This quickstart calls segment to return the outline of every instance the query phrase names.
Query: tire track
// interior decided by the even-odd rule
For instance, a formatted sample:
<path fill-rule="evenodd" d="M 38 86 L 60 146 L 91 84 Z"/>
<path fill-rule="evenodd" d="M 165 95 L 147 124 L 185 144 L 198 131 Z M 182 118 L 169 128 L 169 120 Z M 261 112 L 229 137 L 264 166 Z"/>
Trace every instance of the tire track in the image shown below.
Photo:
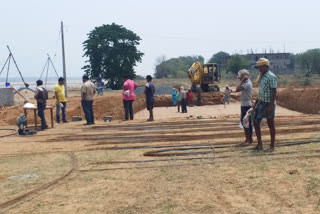
<path fill-rule="evenodd" d="M 67 152 L 66 154 L 69 156 L 72 164 L 72 167 L 67 173 L 60 177 L 51 181 L 36 188 L 27 192 L 17 196 L 11 199 L 4 202 L 0 203 L 0 207 L 1 209 L 6 208 L 32 195 L 36 195 L 37 194 L 41 191 L 48 189 L 51 187 L 58 185 L 60 185 L 64 182 L 60 182 L 71 176 L 73 172 L 77 171 L 79 168 L 78 164 L 78 160 L 76 156 L 73 152 Z"/>

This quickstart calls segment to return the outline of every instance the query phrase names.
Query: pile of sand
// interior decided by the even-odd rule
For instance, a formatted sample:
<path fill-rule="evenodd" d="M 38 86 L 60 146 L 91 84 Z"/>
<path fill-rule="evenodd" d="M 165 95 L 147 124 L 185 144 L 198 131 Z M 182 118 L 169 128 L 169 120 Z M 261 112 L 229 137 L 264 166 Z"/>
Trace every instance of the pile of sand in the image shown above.
<path fill-rule="evenodd" d="M 287 108 L 291 110 L 297 111 L 310 114 L 316 114 L 320 113 L 320 88 L 318 87 L 301 87 L 291 86 L 278 92 L 277 101 L 277 103 L 283 107 Z"/>

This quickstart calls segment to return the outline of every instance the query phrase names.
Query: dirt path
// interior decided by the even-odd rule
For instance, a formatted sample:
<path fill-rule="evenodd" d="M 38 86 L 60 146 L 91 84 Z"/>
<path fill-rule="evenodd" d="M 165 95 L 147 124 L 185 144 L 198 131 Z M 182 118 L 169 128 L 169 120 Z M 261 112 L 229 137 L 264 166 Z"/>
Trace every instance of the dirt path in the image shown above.
<path fill-rule="evenodd" d="M 102 119 L 105 114 L 111 114 L 120 119 L 124 116 L 119 94 L 113 93 L 96 99 L 94 104 L 98 119 L 95 126 L 83 126 L 81 122 L 74 122 L 57 126 L 32 136 L 23 136 L 13 135 L 13 130 L 3 130 L 0 134 L 6 136 L 0 139 L 0 207 L 0 213 L 159 213 L 283 213 L 320 213 L 320 116 L 303 114 L 276 106 L 276 151 L 273 153 L 252 151 L 253 146 L 245 147 L 237 147 L 243 139 L 243 130 L 239 128 L 239 104 L 235 95 L 230 106 L 214 105 L 188 108 L 188 114 L 176 113 L 176 107 L 155 107 L 156 122 L 145 122 L 148 115 L 146 110 L 141 111 L 145 106 L 144 96 L 139 96 L 134 105 L 136 112 L 134 121 L 123 121 L 115 120 L 110 123 L 104 123 Z M 22 109 L 18 106 L 0 111 L 1 123 L 7 125 L 15 122 L 16 115 Z M 69 118 L 74 114 L 80 114 L 79 97 L 69 99 L 70 103 L 68 112 Z M 221 103 L 222 94 L 206 94 L 203 99 L 209 103 Z M 265 122 L 262 122 L 262 138 L 266 149 L 269 145 L 269 131 Z M 156 102 L 156 106 L 171 106 L 170 96 L 160 96 Z M 196 119 L 198 115 L 207 119 Z"/>
<path fill-rule="evenodd" d="M 231 116 L 212 119 L 192 120 L 184 118 L 173 118 L 150 123 L 139 120 L 125 122 L 115 121 L 108 123 L 97 121 L 96 126 L 84 127 L 81 122 L 65 124 L 30 137 L 13 136 L 0 139 L 0 204 L 7 204 L 0 212 L 11 213 L 166 213 L 317 213 L 320 193 L 319 163 L 320 151 L 320 117 L 305 115 L 297 116 L 291 113 L 291 116 L 277 116 L 277 148 L 275 153 L 256 153 L 249 148 L 236 146 L 243 138 L 243 131 L 238 126 L 238 117 Z M 70 160 L 64 153 L 72 151 L 78 161 L 77 167 L 73 167 L 72 176 L 66 177 L 61 184 L 42 189 L 55 178 L 64 177 L 71 167 Z M 263 139 L 267 148 L 269 139 L 268 129 L 263 125 Z M 38 175 L 30 178 L 15 180 L 23 175 Z M 234 108 L 238 109 L 234 103 Z"/>
<path fill-rule="evenodd" d="M 156 120 L 164 120 L 170 118 L 177 118 L 190 117 L 191 115 L 195 118 L 199 116 L 206 118 L 214 117 L 219 118 L 229 116 L 240 116 L 240 103 L 231 103 L 225 106 L 223 105 L 198 106 L 191 107 L 187 107 L 188 112 L 187 114 L 177 113 L 177 107 L 154 107 L 154 113 Z M 276 106 L 276 116 L 298 116 L 303 114 L 301 113 L 286 109 L 280 106 Z M 149 112 L 145 109 L 134 114 L 136 119 L 147 119 L 149 116 Z"/>

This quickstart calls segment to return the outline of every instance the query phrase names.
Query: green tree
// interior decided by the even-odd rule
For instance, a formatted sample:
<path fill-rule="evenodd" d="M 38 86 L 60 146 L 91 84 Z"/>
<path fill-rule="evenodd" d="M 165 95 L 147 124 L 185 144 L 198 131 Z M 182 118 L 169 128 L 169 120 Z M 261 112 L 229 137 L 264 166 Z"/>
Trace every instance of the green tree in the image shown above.
<path fill-rule="evenodd" d="M 306 77 L 310 77 L 312 74 L 316 73 L 320 74 L 320 49 L 310 49 L 303 53 L 299 54 L 296 55 L 296 63 L 299 70 L 301 70 L 301 72 L 305 74 Z"/>
<path fill-rule="evenodd" d="M 215 54 L 209 59 L 208 63 L 216 63 L 220 65 L 223 65 L 227 60 L 230 56 L 228 53 L 221 51 Z"/>
<path fill-rule="evenodd" d="M 227 62 L 227 72 L 231 72 L 235 74 L 237 74 L 239 70 L 244 69 L 248 69 L 250 64 L 249 63 L 248 59 L 242 56 L 235 54 L 237 55 L 232 55 L 228 61 Z"/>
<path fill-rule="evenodd" d="M 291 69 L 295 69 L 296 61 L 296 55 L 295 55 L 291 53 L 289 57 L 290 61 L 290 64 L 287 66 Z"/>
<path fill-rule="evenodd" d="M 201 56 L 181 56 L 183 57 L 173 58 L 167 60 L 163 57 L 158 58 L 155 70 L 155 74 L 154 74 L 156 78 L 182 78 L 187 77 L 187 72 L 190 67 L 195 61 L 199 61 L 202 63 L 204 62 L 204 58 Z"/>
<path fill-rule="evenodd" d="M 156 59 L 155 72 L 154 74 L 155 78 L 168 78 L 169 72 L 169 68 L 166 62 L 166 58 L 165 56 L 161 56 Z"/>
<path fill-rule="evenodd" d="M 92 78 L 97 78 L 101 74 L 104 79 L 108 80 L 107 87 L 114 89 L 120 89 L 122 86 L 122 76 L 125 75 L 132 79 L 136 78 L 134 68 L 137 62 L 141 62 L 143 53 L 138 50 L 137 47 L 140 43 L 141 38 L 133 32 L 120 25 L 112 23 L 111 25 L 104 25 L 97 27 L 88 34 L 88 39 L 83 42 L 84 50 L 85 51 L 84 56 L 89 59 L 85 62 L 89 63 L 83 67 L 85 73 Z"/>

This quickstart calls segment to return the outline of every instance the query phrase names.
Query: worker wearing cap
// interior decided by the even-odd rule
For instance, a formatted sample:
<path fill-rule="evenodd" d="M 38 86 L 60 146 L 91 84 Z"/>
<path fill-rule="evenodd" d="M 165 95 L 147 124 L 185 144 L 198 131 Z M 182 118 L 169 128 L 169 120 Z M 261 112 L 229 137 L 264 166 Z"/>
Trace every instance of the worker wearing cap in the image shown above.
<path fill-rule="evenodd" d="M 253 105 L 254 111 L 254 125 L 257 138 L 258 142 L 257 146 L 254 148 L 257 150 L 262 150 L 263 146 L 261 138 L 261 131 L 260 124 L 263 118 L 266 118 L 270 132 L 271 142 L 269 151 L 274 151 L 275 143 L 275 126 L 274 122 L 275 112 L 276 101 L 277 87 L 277 77 L 269 69 L 270 63 L 268 59 L 264 58 L 260 58 L 257 62 L 256 66 L 259 70 L 260 73 L 258 79 L 259 88 L 259 92 L 258 97 L 256 101 Z"/>

